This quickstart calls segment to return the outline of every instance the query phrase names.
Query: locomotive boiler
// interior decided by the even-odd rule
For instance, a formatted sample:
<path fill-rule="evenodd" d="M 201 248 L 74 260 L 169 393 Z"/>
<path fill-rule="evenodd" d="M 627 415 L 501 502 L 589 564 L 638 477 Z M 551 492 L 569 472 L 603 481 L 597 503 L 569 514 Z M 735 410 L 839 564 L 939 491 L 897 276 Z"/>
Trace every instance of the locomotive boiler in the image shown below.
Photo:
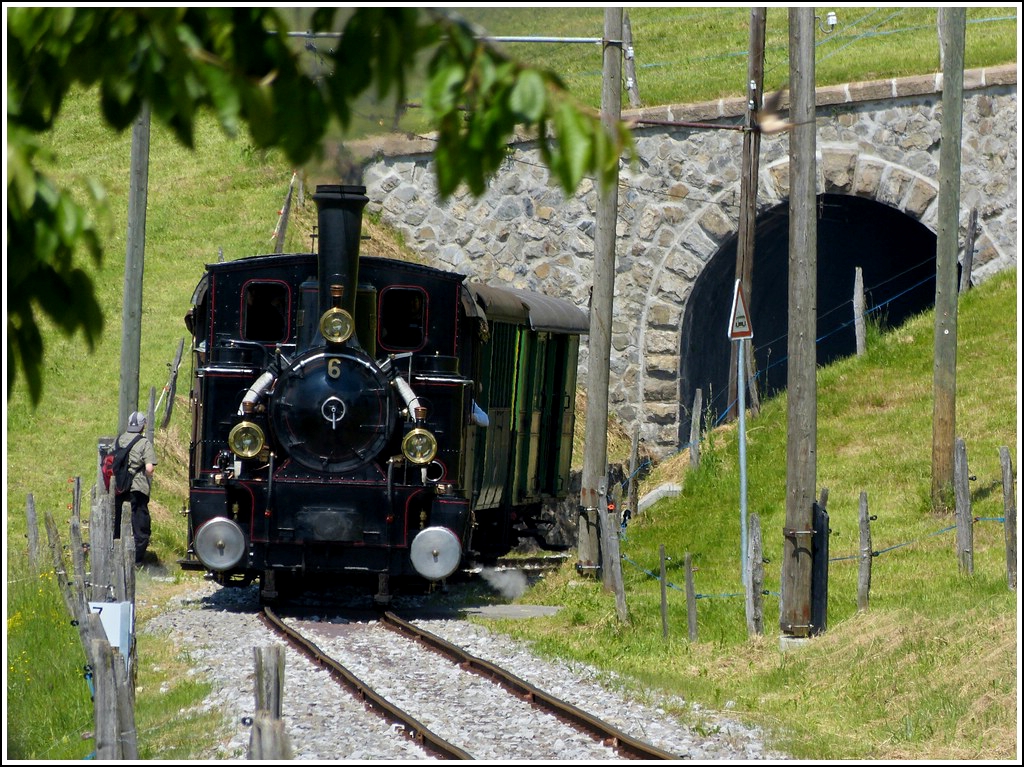
<path fill-rule="evenodd" d="M 419 586 L 448 578 L 462 566 L 492 562 L 527 536 L 545 542 L 542 512 L 568 495 L 579 343 L 588 326 L 587 314 L 567 301 L 504 286 L 476 284 L 461 274 L 403 261 L 359 256 L 365 188 L 322 184 L 314 196 L 318 211 L 315 253 L 263 255 L 209 264 L 193 295 L 185 323 L 192 335 L 191 432 L 187 548 L 182 567 L 207 571 L 220 585 L 246 585 L 258 579 L 263 600 L 277 600 L 289 585 L 311 582 L 359 584 L 382 602 L 408 584 Z"/>

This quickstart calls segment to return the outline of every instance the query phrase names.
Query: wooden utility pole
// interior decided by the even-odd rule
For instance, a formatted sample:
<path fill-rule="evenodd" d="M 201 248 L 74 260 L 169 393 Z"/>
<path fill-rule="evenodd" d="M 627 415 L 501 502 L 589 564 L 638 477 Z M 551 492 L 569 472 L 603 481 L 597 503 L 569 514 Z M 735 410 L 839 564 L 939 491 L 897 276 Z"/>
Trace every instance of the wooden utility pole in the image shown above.
<path fill-rule="evenodd" d="M 617 174 L 610 186 L 598 185 L 598 210 L 595 243 L 594 276 L 590 312 L 589 347 L 587 386 L 588 397 L 585 428 L 585 446 L 578 539 L 578 563 L 581 568 L 596 568 L 600 561 L 599 546 L 599 526 L 608 522 L 607 453 L 609 367 L 615 267 L 615 227 L 617 215 Z M 621 72 L 622 8 L 617 7 L 604 10 L 603 86 L 602 91 L 602 123 L 610 131 L 621 118 Z"/>
<path fill-rule="evenodd" d="M 755 114 L 763 106 L 764 51 L 766 23 L 766 8 L 752 8 L 750 19 L 750 47 L 748 64 L 746 128 L 744 132 L 741 177 L 741 199 L 739 215 L 736 267 L 736 279 L 741 281 L 743 291 L 749 302 L 752 292 L 752 277 L 755 239 L 760 143 L 760 132 L 756 129 Z M 748 340 L 743 340 L 747 370 L 737 373 L 739 344 L 731 344 L 729 403 L 738 401 L 738 381 L 742 380 L 745 386 L 752 378 L 747 371 L 755 367 L 752 343 Z M 755 412 L 760 408 L 756 397 L 756 388 L 751 386 L 751 406 Z M 730 404 L 729 415 L 730 419 L 736 415 L 735 407 Z"/>
<path fill-rule="evenodd" d="M 790 167 L 790 216 L 789 249 L 786 521 L 782 570 L 782 601 L 780 609 L 780 628 L 784 637 L 807 637 L 811 629 L 812 533 L 816 483 L 816 334 L 817 299 L 815 130 L 814 10 L 811 6 L 789 9 L 790 87 L 792 97 L 789 159 Z"/>
<path fill-rule="evenodd" d="M 932 502 L 935 509 L 946 508 L 953 488 L 956 392 L 957 310 L 958 295 L 957 272 L 960 189 L 963 85 L 966 8 L 945 7 L 940 9 L 941 19 L 939 23 L 943 55 L 942 113 L 939 173 L 934 346 L 932 473 Z"/>
<path fill-rule="evenodd" d="M 126 430 L 129 414 L 138 408 L 142 302 L 150 135 L 150 106 L 145 102 L 133 128 L 130 167 L 130 181 L 128 207 L 127 239 L 122 314 L 122 344 L 121 348 L 118 434 Z"/>

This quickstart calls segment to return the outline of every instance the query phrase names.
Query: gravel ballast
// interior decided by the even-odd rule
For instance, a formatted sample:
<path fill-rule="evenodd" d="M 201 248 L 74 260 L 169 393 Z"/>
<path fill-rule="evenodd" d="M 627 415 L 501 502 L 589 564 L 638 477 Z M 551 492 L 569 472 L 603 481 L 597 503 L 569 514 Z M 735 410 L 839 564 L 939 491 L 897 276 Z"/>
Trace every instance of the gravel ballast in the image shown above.
<path fill-rule="evenodd" d="M 761 733 L 730 718 L 677 699 L 631 693 L 615 676 L 581 664 L 538 657 L 525 645 L 457 615 L 450 618 L 413 619 L 414 623 L 481 658 L 504 667 L 524 680 L 608 722 L 630 736 L 651 743 L 686 760 L 779 760 L 787 757 L 765 748 Z M 313 634 L 315 643 L 371 685 L 393 685 L 395 695 L 424 697 L 433 704 L 433 731 L 446 737 L 445 727 L 477 744 L 477 751 L 451 738 L 480 759 L 602 760 L 618 758 L 614 752 L 581 736 L 545 730 L 530 706 L 506 704 L 500 718 L 512 750 L 504 755 L 486 752 L 465 728 L 476 721 L 485 728 L 489 682 L 461 680 L 452 675 L 471 677 L 444 660 L 426 661 L 418 648 L 393 649 L 385 660 L 358 657 L 358 645 L 400 647 L 399 639 L 380 637 L 392 633 L 361 619 L 343 618 L 324 608 L 321 614 L 304 617 L 299 628 Z M 211 732 L 220 733 L 216 747 L 199 758 L 214 760 L 245 759 L 255 705 L 253 681 L 254 648 L 280 643 L 260 621 L 257 587 L 224 589 L 209 581 L 196 581 L 138 627 L 138 631 L 167 636 L 189 655 L 192 673 L 213 686 L 202 706 L 211 716 Z M 431 758 L 416 744 L 337 685 L 323 669 L 287 647 L 285 659 L 284 721 L 296 760 L 418 760 Z M 688 710 L 690 721 L 700 721 L 699 733 L 672 716 L 667 709 Z M 533 756 L 526 745 L 515 746 L 516 740 L 543 742 L 549 752 Z M 467 713 L 452 723 L 451 706 Z M 393 682 L 379 677 L 374 669 L 387 670 Z M 461 697 L 448 703 L 439 692 Z"/>

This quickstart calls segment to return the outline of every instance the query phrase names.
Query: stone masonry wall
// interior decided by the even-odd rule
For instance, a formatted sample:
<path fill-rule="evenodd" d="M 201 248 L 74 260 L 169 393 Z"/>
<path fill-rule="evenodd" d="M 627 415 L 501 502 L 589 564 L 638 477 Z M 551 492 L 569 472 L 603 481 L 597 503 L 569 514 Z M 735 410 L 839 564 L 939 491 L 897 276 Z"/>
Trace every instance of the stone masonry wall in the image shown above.
<path fill-rule="evenodd" d="M 676 450 L 679 430 L 679 335 L 685 301 L 703 267 L 737 231 L 742 131 L 638 125 L 634 131 L 639 159 L 635 165 L 621 167 L 609 405 L 628 426 L 638 425 L 648 447 L 659 457 Z M 593 183 L 586 179 L 574 195 L 566 196 L 553 184 L 533 142 L 526 138 L 511 145 L 508 160 L 480 199 L 461 191 L 446 201 L 438 199 L 430 141 L 394 138 L 355 148 L 369 157 L 362 177 L 371 202 L 366 209 L 405 235 L 407 243 L 435 264 L 460 271 L 478 281 L 493 280 L 566 298 L 585 308 L 588 304 L 595 244 L 597 198 Z M 936 232 L 942 75 L 833 86 L 817 90 L 818 191 L 868 198 L 895 208 Z M 1017 67 L 1010 66 L 965 72 L 961 196 L 961 243 L 971 208 L 978 208 L 979 226 L 973 273 L 976 284 L 997 271 L 1017 268 Z M 762 137 L 758 202 L 759 211 L 785 202 L 788 194 L 788 138 Z M 741 99 L 623 113 L 626 119 L 740 124 L 745 106 Z M 586 382 L 587 345 L 581 347 L 580 382 Z"/>

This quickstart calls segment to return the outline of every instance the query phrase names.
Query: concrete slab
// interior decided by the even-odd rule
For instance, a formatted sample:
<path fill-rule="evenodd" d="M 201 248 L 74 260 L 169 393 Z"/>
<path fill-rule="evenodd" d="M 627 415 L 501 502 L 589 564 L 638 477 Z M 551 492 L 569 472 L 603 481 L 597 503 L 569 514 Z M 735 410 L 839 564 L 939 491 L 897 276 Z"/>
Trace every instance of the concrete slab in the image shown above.
<path fill-rule="evenodd" d="M 655 503 L 665 498 L 678 496 L 681 491 L 681 485 L 677 483 L 666 483 L 659 486 L 638 501 L 638 512 L 642 512 Z"/>
<path fill-rule="evenodd" d="M 811 640 L 807 637 L 795 637 L 782 635 L 779 640 L 779 646 L 782 653 L 797 651 L 808 646 Z"/>
<path fill-rule="evenodd" d="M 516 619 L 522 618 L 547 617 L 556 614 L 562 606 L 522 605 L 486 605 L 481 607 L 466 608 L 460 611 L 466 615 L 476 615 L 491 618 Z"/>

